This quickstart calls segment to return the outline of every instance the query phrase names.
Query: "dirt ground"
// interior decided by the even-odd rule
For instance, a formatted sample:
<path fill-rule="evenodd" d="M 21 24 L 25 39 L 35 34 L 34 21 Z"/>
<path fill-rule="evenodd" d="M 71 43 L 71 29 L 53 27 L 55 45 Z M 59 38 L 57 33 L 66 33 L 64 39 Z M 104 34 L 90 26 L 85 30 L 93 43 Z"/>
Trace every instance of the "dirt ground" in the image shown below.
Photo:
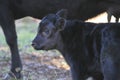
<path fill-rule="evenodd" d="M 66 63 L 61 55 L 55 55 L 57 56 L 49 55 L 47 55 L 52 53 L 50 52 L 45 52 L 44 54 L 40 53 L 42 54 L 35 53 L 29 54 L 21 54 L 22 61 L 23 65 L 23 70 L 22 72 L 23 76 L 23 80 L 71 80 L 71 75 L 69 70 L 69 66 Z M 0 80 L 2 80 L 5 76 L 8 71 L 9 73 L 10 63 L 10 58 L 6 56 L 2 56 L 1 58 L 0 56 Z"/>

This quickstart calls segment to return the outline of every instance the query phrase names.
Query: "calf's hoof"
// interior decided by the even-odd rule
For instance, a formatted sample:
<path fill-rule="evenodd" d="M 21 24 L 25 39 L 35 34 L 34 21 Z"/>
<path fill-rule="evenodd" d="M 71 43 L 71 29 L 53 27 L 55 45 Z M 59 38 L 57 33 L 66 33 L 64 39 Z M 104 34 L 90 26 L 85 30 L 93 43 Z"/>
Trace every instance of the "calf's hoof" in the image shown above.
<path fill-rule="evenodd" d="M 17 73 L 15 74 L 11 72 L 10 72 L 4 76 L 3 80 L 23 80 L 23 77 L 21 73 Z"/>

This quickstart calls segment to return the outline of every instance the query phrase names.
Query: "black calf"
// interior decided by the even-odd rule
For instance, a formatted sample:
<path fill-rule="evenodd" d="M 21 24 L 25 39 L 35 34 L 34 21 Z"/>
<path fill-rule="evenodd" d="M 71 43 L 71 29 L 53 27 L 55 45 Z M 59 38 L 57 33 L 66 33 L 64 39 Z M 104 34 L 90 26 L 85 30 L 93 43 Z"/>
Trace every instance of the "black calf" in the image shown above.
<path fill-rule="evenodd" d="M 66 11 L 65 10 L 61 10 L 55 14 L 50 14 L 44 17 L 39 25 L 38 31 L 37 35 L 33 41 L 32 46 L 37 50 L 48 50 L 55 49 L 59 50 L 64 57 L 66 61 L 69 65 L 72 73 L 72 76 L 73 80 L 84 80 L 88 77 L 92 75 L 95 80 L 120 80 L 120 61 L 119 63 L 120 57 L 120 24 L 102 24 L 86 23 L 81 21 L 75 20 L 67 20 L 65 19 L 66 15 Z"/>

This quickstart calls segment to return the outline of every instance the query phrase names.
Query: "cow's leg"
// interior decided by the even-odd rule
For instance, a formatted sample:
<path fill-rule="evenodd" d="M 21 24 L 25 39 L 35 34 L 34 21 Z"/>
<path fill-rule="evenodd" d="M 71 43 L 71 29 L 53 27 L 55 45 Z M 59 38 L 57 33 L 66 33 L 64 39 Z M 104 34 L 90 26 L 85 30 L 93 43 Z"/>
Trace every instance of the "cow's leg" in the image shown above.
<path fill-rule="evenodd" d="M 107 18 L 109 24 L 111 20 L 111 18 L 112 16 L 110 12 L 107 12 Z"/>
<path fill-rule="evenodd" d="M 11 73 L 10 71 L 9 76 L 15 77 L 16 78 L 20 78 L 21 76 L 20 71 L 21 73 L 22 67 L 22 66 L 18 50 L 17 39 L 16 31 L 15 28 L 14 19 L 11 12 L 6 7 L 2 6 L 0 6 L 0 24 L 2 27 L 6 40 L 6 41 L 9 46 L 11 53 Z"/>
<path fill-rule="evenodd" d="M 119 18 L 116 18 L 116 23 L 120 22 L 119 21 Z"/>

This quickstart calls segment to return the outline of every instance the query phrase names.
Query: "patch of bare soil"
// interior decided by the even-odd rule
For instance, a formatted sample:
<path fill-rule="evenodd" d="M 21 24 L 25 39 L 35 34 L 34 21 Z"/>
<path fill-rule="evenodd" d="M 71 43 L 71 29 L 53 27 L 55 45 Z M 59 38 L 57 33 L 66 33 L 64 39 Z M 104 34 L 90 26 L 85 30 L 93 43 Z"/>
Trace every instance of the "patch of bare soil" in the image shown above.
<path fill-rule="evenodd" d="M 71 75 L 69 69 L 69 67 L 64 60 L 62 56 L 59 55 L 55 56 L 51 56 L 47 54 L 41 54 L 33 53 L 31 54 L 23 54 L 21 55 L 23 66 L 23 70 L 22 72 L 23 76 L 23 80 L 71 80 Z M 2 80 L 2 79 L 9 70 L 9 67 L 7 66 L 10 66 L 10 60 L 7 56 L 7 59 L 4 55 L 4 57 L 0 57 L 0 80 Z"/>

